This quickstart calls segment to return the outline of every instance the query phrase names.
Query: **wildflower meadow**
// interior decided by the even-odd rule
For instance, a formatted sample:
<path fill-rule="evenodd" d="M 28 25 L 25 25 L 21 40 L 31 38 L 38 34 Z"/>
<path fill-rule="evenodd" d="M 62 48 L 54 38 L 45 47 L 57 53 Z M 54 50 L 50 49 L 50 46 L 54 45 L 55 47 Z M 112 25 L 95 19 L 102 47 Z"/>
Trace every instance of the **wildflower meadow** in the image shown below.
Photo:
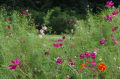
<path fill-rule="evenodd" d="M 46 14 L 37 12 L 31 9 L 26 9 L 22 8 L 18 10 L 13 9 L 11 10 L 9 6 L 3 5 L 0 8 L 0 79 L 120 79 L 120 9 L 118 5 L 118 8 L 114 7 L 115 2 L 113 1 L 106 1 L 105 6 L 104 4 L 105 8 L 100 12 L 96 14 L 93 14 L 90 9 L 89 7 L 86 15 L 86 19 L 83 19 L 77 18 L 77 15 L 75 16 L 70 15 L 70 16 L 67 15 L 67 11 L 66 13 L 60 12 L 62 13 L 58 16 L 57 16 L 57 11 L 51 10 L 49 10 Z M 41 20 L 38 15 L 36 18 L 34 13 L 38 14 L 42 17 L 43 17 Z M 52 14 L 56 14 L 53 18 L 51 18 Z M 59 27 L 55 26 L 57 25 L 61 27 Z M 57 9 L 59 12 L 58 8 Z"/>

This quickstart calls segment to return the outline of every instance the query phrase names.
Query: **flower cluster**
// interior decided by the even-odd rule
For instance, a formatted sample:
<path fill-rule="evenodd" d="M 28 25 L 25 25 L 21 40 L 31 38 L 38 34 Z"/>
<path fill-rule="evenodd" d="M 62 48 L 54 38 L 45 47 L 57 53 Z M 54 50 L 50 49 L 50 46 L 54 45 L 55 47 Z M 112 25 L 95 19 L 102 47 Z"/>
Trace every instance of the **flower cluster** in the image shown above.
<path fill-rule="evenodd" d="M 55 43 L 53 44 L 54 46 L 55 47 L 57 48 L 63 46 L 63 44 L 61 43 Z M 66 36 L 61 37 L 63 38 L 58 38 L 57 42 L 59 42 L 63 41 L 66 37 Z"/>
<path fill-rule="evenodd" d="M 41 30 L 40 28 L 40 35 L 39 35 L 41 39 L 45 34 L 44 31 L 48 29 L 47 28 L 46 26 L 43 26 Z"/>
<path fill-rule="evenodd" d="M 25 16 L 29 16 L 27 9 L 25 12 L 24 10 L 20 12 L 22 13 L 20 14 L 25 14 Z"/>
<path fill-rule="evenodd" d="M 81 53 L 80 55 L 80 59 L 84 59 L 86 56 L 86 58 L 90 58 L 95 59 L 96 57 L 95 53 L 94 52 L 90 53 L 88 52 L 84 52 L 86 53 Z"/>

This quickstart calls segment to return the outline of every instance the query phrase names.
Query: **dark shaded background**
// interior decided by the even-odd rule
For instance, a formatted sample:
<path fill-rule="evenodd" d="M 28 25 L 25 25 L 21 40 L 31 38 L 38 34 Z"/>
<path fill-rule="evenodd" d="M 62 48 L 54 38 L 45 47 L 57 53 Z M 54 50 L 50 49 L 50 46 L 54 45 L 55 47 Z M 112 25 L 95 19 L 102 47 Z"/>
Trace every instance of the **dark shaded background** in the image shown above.
<path fill-rule="evenodd" d="M 58 7 L 60 7 L 63 11 L 67 9 L 68 10 L 74 10 L 79 13 L 86 13 L 86 9 L 87 5 L 89 5 L 93 12 L 96 13 L 100 11 L 105 8 L 105 5 L 106 1 L 109 1 L 107 0 L 0 0 L 0 4 L 3 5 L 11 6 L 13 9 L 24 8 L 31 8 L 37 10 L 43 11 L 45 12 L 50 9 L 57 6 Z M 120 1 L 118 0 L 113 0 L 115 4 L 116 8 L 120 3 Z"/>

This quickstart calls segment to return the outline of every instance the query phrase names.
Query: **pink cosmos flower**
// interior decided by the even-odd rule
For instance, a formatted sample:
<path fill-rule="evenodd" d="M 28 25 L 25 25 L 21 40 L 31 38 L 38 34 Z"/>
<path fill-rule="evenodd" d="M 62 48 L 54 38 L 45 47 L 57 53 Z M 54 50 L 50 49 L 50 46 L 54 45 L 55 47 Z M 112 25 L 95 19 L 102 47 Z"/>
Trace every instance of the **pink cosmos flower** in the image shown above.
<path fill-rule="evenodd" d="M 45 55 L 49 55 L 51 53 L 49 52 L 45 52 Z"/>
<path fill-rule="evenodd" d="M 61 37 L 64 39 L 67 37 L 65 36 Z"/>
<path fill-rule="evenodd" d="M 75 59 L 77 59 L 77 56 L 74 56 Z"/>
<path fill-rule="evenodd" d="M 106 4 L 106 6 L 113 6 L 114 4 L 115 3 L 111 0 L 112 1 L 107 1 Z"/>
<path fill-rule="evenodd" d="M 100 44 L 103 45 L 105 44 L 105 40 L 100 40 Z"/>
<path fill-rule="evenodd" d="M 12 65 L 7 66 L 11 69 L 15 69 L 21 65 L 21 64 L 17 58 L 16 61 L 11 61 Z"/>
<path fill-rule="evenodd" d="M 107 19 L 105 20 L 111 22 L 112 20 L 112 15 L 106 15 Z"/>
<path fill-rule="evenodd" d="M 115 31 L 115 28 L 112 28 L 112 31 Z"/>
<path fill-rule="evenodd" d="M 7 8 L 5 7 L 7 6 L 2 6 L 3 9 Z"/>
<path fill-rule="evenodd" d="M 64 62 L 62 60 L 59 56 L 56 60 L 56 63 L 60 64 Z"/>
<path fill-rule="evenodd" d="M 37 23 L 37 25 L 40 25 L 40 23 Z"/>
<path fill-rule="evenodd" d="M 70 79 L 70 75 L 66 75 L 66 79 Z"/>
<path fill-rule="evenodd" d="M 60 45 L 56 43 L 52 44 L 55 45 L 53 46 L 57 48 L 60 47 Z"/>
<path fill-rule="evenodd" d="M 47 27 L 45 26 L 42 27 L 43 30 L 47 30 Z"/>
<path fill-rule="evenodd" d="M 117 66 L 117 69 L 120 69 L 120 66 Z"/>
<path fill-rule="evenodd" d="M 12 26 L 8 25 L 8 29 L 12 28 L 10 27 Z"/>
<path fill-rule="evenodd" d="M 21 14 L 25 14 L 25 11 L 21 11 Z"/>
<path fill-rule="evenodd" d="M 93 71 L 97 71 L 97 69 L 95 68 L 93 68 Z"/>
<path fill-rule="evenodd" d="M 42 28 L 40 31 L 41 35 L 44 31 Z"/>
<path fill-rule="evenodd" d="M 56 41 L 61 42 L 63 40 L 60 38 Z"/>
<path fill-rule="evenodd" d="M 90 58 L 90 53 L 85 51 L 85 56 L 88 58 Z"/>
<path fill-rule="evenodd" d="M 118 43 L 118 41 L 116 40 L 112 40 L 115 42 L 113 43 L 117 45 Z"/>
<path fill-rule="evenodd" d="M 62 42 L 61 44 L 60 42 L 59 46 L 63 46 Z"/>
<path fill-rule="evenodd" d="M 91 52 L 91 58 L 94 59 L 96 58 L 94 51 L 92 54 Z"/>
<path fill-rule="evenodd" d="M 29 16 L 27 12 L 26 15 L 27 16 Z"/>
<path fill-rule="evenodd" d="M 35 22 L 31 23 L 34 25 L 35 25 Z"/>
<path fill-rule="evenodd" d="M 120 27 L 118 26 L 114 27 L 113 26 L 112 31 L 114 31 Z"/>
<path fill-rule="evenodd" d="M 69 19 L 69 23 L 72 23 L 74 21 L 71 19 Z"/>
<path fill-rule="evenodd" d="M 85 54 L 81 53 L 80 55 L 80 59 L 83 59 L 85 56 Z"/>
<path fill-rule="evenodd" d="M 91 62 L 91 65 L 94 66 L 96 65 L 96 62 Z"/>
<path fill-rule="evenodd" d="M 69 62 L 69 66 L 74 66 L 75 64 L 74 60 L 73 62 L 72 59 L 70 59 Z"/>
<path fill-rule="evenodd" d="M 111 13 L 114 15 L 118 14 L 117 13 L 117 10 L 116 10 Z"/>

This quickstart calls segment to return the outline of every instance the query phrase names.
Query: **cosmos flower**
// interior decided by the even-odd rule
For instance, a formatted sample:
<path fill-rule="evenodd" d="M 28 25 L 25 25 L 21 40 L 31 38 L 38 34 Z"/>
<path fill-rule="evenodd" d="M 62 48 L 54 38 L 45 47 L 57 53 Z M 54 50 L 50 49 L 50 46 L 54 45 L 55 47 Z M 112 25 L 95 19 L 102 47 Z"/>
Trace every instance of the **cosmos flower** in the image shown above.
<path fill-rule="evenodd" d="M 114 4 L 115 3 L 111 0 L 112 1 L 107 1 L 106 4 L 106 6 L 113 6 Z"/>
<path fill-rule="evenodd" d="M 69 62 L 69 66 L 74 66 L 75 64 L 74 60 L 73 62 L 72 59 L 70 59 Z"/>
<path fill-rule="evenodd" d="M 83 59 L 85 56 L 85 54 L 83 53 L 80 54 L 80 59 Z"/>
<path fill-rule="evenodd" d="M 12 26 L 8 25 L 8 29 L 12 28 L 10 27 Z"/>
<path fill-rule="evenodd" d="M 118 42 L 117 40 L 113 40 L 114 44 L 116 44 L 117 46 Z"/>
<path fill-rule="evenodd" d="M 25 14 L 25 11 L 21 11 L 21 14 Z"/>
<path fill-rule="evenodd" d="M 49 52 L 45 52 L 45 55 L 49 55 L 51 53 Z"/>
<path fill-rule="evenodd" d="M 63 60 L 59 57 L 56 59 L 56 63 L 60 64 L 64 62 L 65 61 L 61 61 Z"/>
<path fill-rule="evenodd" d="M 74 21 L 71 19 L 69 19 L 69 23 L 72 23 Z"/>
<path fill-rule="evenodd" d="M 15 69 L 21 65 L 21 64 L 17 58 L 16 61 L 11 61 L 12 65 L 7 66 L 11 69 Z"/>

